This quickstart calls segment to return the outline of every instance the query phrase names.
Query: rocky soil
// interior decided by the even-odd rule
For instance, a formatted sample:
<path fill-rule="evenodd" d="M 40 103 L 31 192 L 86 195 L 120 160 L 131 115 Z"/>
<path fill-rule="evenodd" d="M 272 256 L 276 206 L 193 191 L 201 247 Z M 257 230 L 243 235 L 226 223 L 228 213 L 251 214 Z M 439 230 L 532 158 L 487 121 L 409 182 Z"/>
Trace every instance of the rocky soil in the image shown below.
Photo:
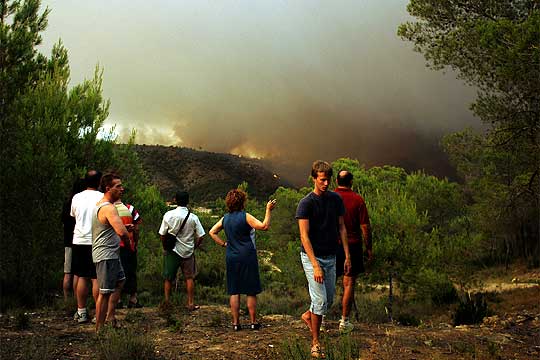
<path fill-rule="evenodd" d="M 355 329 L 350 335 L 339 335 L 337 321 L 328 319 L 324 339 L 330 346 L 349 336 L 360 350 L 359 359 L 540 359 L 540 282 L 530 276 L 526 279 L 501 284 L 490 298 L 489 304 L 492 314 L 477 325 L 452 326 L 449 314 L 440 314 L 416 327 L 388 323 L 382 324 L 354 323 Z M 229 325 L 229 309 L 224 305 L 202 305 L 201 309 L 191 312 L 176 306 L 167 318 L 163 311 L 153 306 L 140 309 L 121 309 L 118 313 L 120 332 L 132 329 L 145 336 L 153 346 L 154 356 L 163 359 L 277 359 L 288 358 L 284 349 L 296 346 L 307 353 L 309 337 L 307 329 L 297 316 L 271 315 L 260 318 L 263 327 L 260 331 L 243 330 L 234 333 Z M 0 359 L 92 359 L 98 357 L 96 351 L 100 341 L 94 333 L 94 326 L 90 324 L 79 325 L 74 323 L 69 312 L 63 310 L 44 310 L 29 313 L 30 321 L 26 329 L 21 330 L 21 317 L 14 313 L 0 314 Z"/>

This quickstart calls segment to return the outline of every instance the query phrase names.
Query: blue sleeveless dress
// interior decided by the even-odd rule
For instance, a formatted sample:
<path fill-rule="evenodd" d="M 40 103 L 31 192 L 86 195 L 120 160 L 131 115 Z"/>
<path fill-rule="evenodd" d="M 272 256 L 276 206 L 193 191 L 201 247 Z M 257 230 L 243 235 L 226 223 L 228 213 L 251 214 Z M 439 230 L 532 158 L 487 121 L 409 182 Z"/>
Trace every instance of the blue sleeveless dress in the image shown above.
<path fill-rule="evenodd" d="M 229 213 L 224 216 L 223 223 L 224 230 L 227 237 L 226 259 L 227 281 L 227 289 L 229 295 L 243 294 L 250 295 L 255 295 L 262 292 L 259 274 L 259 270 L 254 238 L 255 231 L 246 221 L 246 211 L 236 211 L 238 212 Z"/>

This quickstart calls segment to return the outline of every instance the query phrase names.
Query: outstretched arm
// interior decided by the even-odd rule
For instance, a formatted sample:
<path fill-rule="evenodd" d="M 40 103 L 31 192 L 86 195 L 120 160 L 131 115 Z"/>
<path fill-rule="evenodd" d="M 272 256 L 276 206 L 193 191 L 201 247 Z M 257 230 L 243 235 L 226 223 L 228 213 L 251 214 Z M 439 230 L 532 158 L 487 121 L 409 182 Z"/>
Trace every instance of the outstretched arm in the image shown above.
<path fill-rule="evenodd" d="M 260 221 L 250 214 L 246 212 L 246 220 L 247 222 L 253 229 L 266 231 L 270 227 L 271 213 L 276 204 L 276 200 L 274 199 L 269 201 L 268 202 L 266 206 L 265 218 L 264 218 L 263 222 Z"/>
<path fill-rule="evenodd" d="M 219 232 L 223 229 L 223 218 L 221 218 L 211 229 L 209 232 L 210 237 L 219 245 L 224 247 L 228 244 L 218 236 Z"/>

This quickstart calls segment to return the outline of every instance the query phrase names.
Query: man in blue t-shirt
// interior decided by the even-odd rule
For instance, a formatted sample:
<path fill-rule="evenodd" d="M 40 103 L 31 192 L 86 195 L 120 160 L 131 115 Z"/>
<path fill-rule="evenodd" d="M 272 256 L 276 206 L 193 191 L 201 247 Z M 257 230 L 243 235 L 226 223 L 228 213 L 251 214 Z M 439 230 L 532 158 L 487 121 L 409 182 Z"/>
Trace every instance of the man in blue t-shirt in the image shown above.
<path fill-rule="evenodd" d="M 312 337 L 311 356 L 319 358 L 325 357 L 320 345 L 319 338 L 322 317 L 331 305 L 335 294 L 336 264 L 336 255 L 338 244 L 340 238 L 345 253 L 344 272 L 348 274 L 351 266 L 346 229 L 344 221 L 345 208 L 341 197 L 328 189 L 332 175 L 332 167 L 326 162 L 318 160 L 313 163 L 311 173 L 314 183 L 314 190 L 303 198 L 298 205 L 296 215 L 298 221 L 302 246 L 301 257 L 303 267 L 308 283 L 311 300 L 310 308 L 302 315 L 302 319 L 311 331 Z"/>

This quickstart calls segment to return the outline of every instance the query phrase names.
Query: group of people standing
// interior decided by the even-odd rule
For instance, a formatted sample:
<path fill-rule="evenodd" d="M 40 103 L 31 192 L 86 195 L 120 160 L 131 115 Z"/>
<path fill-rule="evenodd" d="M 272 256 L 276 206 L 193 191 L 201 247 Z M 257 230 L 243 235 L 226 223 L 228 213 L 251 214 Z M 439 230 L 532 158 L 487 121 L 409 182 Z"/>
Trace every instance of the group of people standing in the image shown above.
<path fill-rule="evenodd" d="M 65 299 L 67 299 L 71 286 L 78 306 L 73 319 L 79 323 L 88 323 L 90 319 L 87 308 L 87 301 L 91 285 L 92 293 L 96 306 L 96 330 L 100 329 L 107 320 L 115 324 L 115 309 L 119 306 L 122 290 L 128 295 L 127 307 L 142 307 L 137 298 L 137 251 L 139 228 L 141 217 L 132 205 L 123 203 L 121 199 L 124 191 L 121 179 L 113 174 L 102 175 L 99 171 L 89 170 L 83 180 L 78 180 L 74 185 L 71 195 L 63 206 L 62 219 L 64 226 L 65 253 L 63 286 Z"/>
<path fill-rule="evenodd" d="M 301 317 L 309 329 L 312 337 L 311 355 L 316 358 L 325 358 L 319 339 L 323 317 L 333 302 L 337 277 L 343 275 L 342 317 L 338 325 L 341 332 L 350 332 L 353 328 L 349 316 L 354 296 L 354 287 L 357 276 L 364 271 L 363 248 L 367 251 L 368 261 L 372 261 L 372 243 L 369 217 L 364 199 L 352 189 L 353 175 L 344 169 L 337 174 L 337 189 L 329 191 L 333 170 L 327 162 L 318 160 L 312 164 L 311 175 L 315 188 L 299 202 L 296 213 L 301 241 L 301 260 L 308 284 L 311 304 Z M 137 306 L 136 285 L 136 252 L 139 216 L 131 205 L 125 205 L 120 201 L 124 190 L 119 177 L 109 174 L 102 177 L 99 172 L 89 171 L 85 177 L 86 189 L 74 195 L 71 201 L 70 214 L 75 219 L 71 250 L 71 269 L 68 269 L 68 248 L 67 246 L 65 272 L 73 274 L 78 308 L 75 318 L 79 323 L 88 321 L 86 302 L 90 279 L 96 304 L 96 331 L 108 320 L 114 321 L 114 312 L 123 286 L 129 282 L 130 306 Z M 264 220 L 260 221 L 245 211 L 247 194 L 239 189 L 232 189 L 226 196 L 227 213 L 210 229 L 209 234 L 216 244 L 226 248 L 226 274 L 233 328 L 236 332 L 242 328 L 239 317 L 240 295 L 246 295 L 251 329 L 256 331 L 261 327 L 256 318 L 257 295 L 262 291 L 255 242 L 255 230 L 266 231 L 270 228 L 272 210 L 276 207 L 276 200 L 267 201 Z M 165 304 L 169 302 L 173 283 L 180 268 L 186 281 L 187 309 L 191 311 L 198 309 L 194 301 L 194 279 L 197 273 L 194 250 L 202 244 L 205 232 L 198 217 L 188 209 L 189 193 L 179 191 L 174 198 L 178 206 L 164 214 L 159 233 L 163 243 L 172 235 L 175 241 L 173 246 L 164 251 L 163 268 Z M 227 237 L 224 241 L 219 235 L 223 229 Z M 99 178 L 103 193 L 98 191 Z"/>

